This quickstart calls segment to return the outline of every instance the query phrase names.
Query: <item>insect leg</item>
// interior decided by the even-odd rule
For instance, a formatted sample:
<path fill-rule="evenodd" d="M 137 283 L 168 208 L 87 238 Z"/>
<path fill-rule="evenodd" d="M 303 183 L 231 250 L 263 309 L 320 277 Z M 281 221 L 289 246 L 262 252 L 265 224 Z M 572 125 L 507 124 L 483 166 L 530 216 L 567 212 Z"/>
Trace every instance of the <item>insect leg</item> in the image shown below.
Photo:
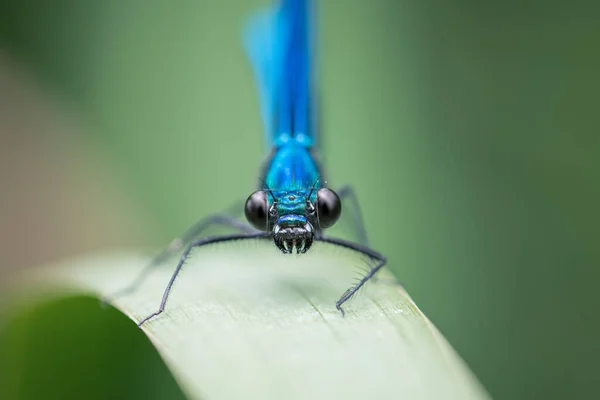
<path fill-rule="evenodd" d="M 191 244 L 182 255 L 166 287 L 158 310 L 141 320 L 137 325 L 140 326 L 149 320 L 162 313 L 164 310 L 173 285 L 186 259 L 194 248 L 216 243 L 221 242 L 245 239 L 271 237 L 268 233 L 261 232 L 257 233 L 246 233 L 225 235 L 219 236 L 207 237 L 196 241 Z"/>
<path fill-rule="evenodd" d="M 334 244 L 354 250 L 366 255 L 371 258 L 377 261 L 375 265 L 370 267 L 369 271 L 353 286 L 344 292 L 340 298 L 336 303 L 336 307 L 342 314 L 344 316 L 345 312 L 342 306 L 349 299 L 370 279 L 386 264 L 387 260 L 383 255 L 367 247 L 360 244 L 350 242 L 340 239 L 321 236 L 318 240 L 321 241 Z"/>
<path fill-rule="evenodd" d="M 352 186 L 348 185 L 344 185 L 338 189 L 337 193 L 341 200 L 343 205 L 345 200 L 349 201 L 350 205 L 351 205 L 352 215 L 356 229 L 357 229 L 359 238 L 359 243 L 364 246 L 368 246 L 368 240 L 363 218 L 359 203 L 354 190 Z"/>
<path fill-rule="evenodd" d="M 135 291 L 144 281 L 152 270 L 193 240 L 209 227 L 216 225 L 228 226 L 249 234 L 260 232 L 243 222 L 224 214 L 215 214 L 199 221 L 188 229 L 184 234 L 174 240 L 164 249 L 151 260 L 128 285 L 109 296 L 102 299 L 102 303 L 106 305 L 114 299 Z"/>

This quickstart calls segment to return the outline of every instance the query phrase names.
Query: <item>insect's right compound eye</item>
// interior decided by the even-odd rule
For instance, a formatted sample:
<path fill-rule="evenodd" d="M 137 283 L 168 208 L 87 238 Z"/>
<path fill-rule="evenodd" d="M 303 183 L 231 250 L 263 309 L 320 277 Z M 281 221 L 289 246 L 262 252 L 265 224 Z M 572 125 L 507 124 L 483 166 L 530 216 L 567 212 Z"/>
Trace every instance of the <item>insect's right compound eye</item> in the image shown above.
<path fill-rule="evenodd" d="M 245 204 L 245 214 L 246 218 L 251 225 L 257 229 L 265 232 L 268 228 L 268 204 L 266 192 L 259 190 L 251 194 L 248 198 Z"/>
<path fill-rule="evenodd" d="M 342 210 L 341 202 L 339 196 L 332 190 L 328 188 L 322 188 L 317 191 L 317 211 L 319 224 L 320 228 L 328 228 L 335 224 L 339 218 Z"/>

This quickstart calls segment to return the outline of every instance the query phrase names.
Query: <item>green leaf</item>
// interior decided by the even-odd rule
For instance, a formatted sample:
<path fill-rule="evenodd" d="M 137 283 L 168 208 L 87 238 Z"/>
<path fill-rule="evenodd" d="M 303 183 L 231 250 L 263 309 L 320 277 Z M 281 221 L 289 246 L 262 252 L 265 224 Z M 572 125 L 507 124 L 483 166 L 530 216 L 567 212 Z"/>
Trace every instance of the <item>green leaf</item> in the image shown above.
<path fill-rule="evenodd" d="M 216 244 L 194 251 L 175 284 L 165 312 L 143 325 L 142 330 L 150 339 L 186 395 L 191 399 L 367 399 L 488 399 L 488 395 L 442 336 L 385 269 L 353 299 L 345 304 L 346 318 L 335 309 L 335 302 L 365 267 L 365 259 L 355 251 L 323 243 L 315 243 L 309 253 L 302 255 L 284 255 L 265 240 L 246 240 L 233 243 Z M 147 262 L 145 257 L 129 254 L 103 254 L 81 257 L 62 264 L 38 269 L 25 277 L 20 297 L 36 302 L 77 294 L 109 295 L 127 285 Z M 136 322 L 156 310 L 177 260 L 172 259 L 157 269 L 136 292 L 114 300 L 114 306 Z"/>

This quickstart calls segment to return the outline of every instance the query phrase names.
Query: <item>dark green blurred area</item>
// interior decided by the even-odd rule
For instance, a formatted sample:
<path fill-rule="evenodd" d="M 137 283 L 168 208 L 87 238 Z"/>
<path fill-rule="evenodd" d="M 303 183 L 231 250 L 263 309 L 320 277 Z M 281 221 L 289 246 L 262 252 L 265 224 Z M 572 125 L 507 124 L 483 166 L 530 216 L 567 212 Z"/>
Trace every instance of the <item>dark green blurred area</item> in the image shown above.
<path fill-rule="evenodd" d="M 598 21 L 600 5 L 559 2 L 369 1 L 323 1 L 320 18 L 320 71 L 324 157 L 333 186 L 351 182 L 357 190 L 373 246 L 389 257 L 390 266 L 424 311 L 441 330 L 496 399 L 594 398 L 600 352 L 597 283 L 600 279 L 598 238 L 600 189 L 598 94 L 600 90 L 600 31 Z M 27 1 L 2 1 L 0 8 L 0 43 L 49 88 L 69 100 L 95 129 L 91 140 L 118 160 L 119 168 L 161 224 L 165 243 L 195 220 L 247 195 L 254 189 L 263 147 L 257 96 L 252 75 L 241 46 L 240 32 L 243 19 L 260 2 L 250 1 L 197 2 L 127 1 Z M 132 346 L 136 346 L 131 327 L 119 329 Z M 94 328 L 101 323 L 120 325 L 115 321 L 85 320 Z M 90 379 L 85 370 L 70 380 Z M 144 364 L 144 355 L 129 361 Z"/>
<path fill-rule="evenodd" d="M 0 399 L 122 399 L 150 398 L 155 399 L 184 399 L 184 396 L 151 344 L 129 319 L 114 309 L 103 310 L 98 307 L 98 300 L 86 297 L 75 297 L 39 307 L 27 308 L 16 317 L 9 319 L 9 328 L 0 332 Z"/>

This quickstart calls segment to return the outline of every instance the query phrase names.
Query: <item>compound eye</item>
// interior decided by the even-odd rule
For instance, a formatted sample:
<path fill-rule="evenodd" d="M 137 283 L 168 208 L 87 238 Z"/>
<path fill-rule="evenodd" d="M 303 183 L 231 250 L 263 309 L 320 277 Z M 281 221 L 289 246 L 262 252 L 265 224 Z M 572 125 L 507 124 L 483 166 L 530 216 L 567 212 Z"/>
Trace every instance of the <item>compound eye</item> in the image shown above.
<path fill-rule="evenodd" d="M 322 188 L 317 191 L 317 197 L 316 201 L 319 227 L 323 229 L 328 228 L 335 224 L 339 218 L 341 214 L 342 205 L 339 197 L 333 190 L 326 188 Z"/>
<path fill-rule="evenodd" d="M 246 218 L 251 225 L 257 229 L 264 231 L 268 230 L 268 204 L 266 192 L 259 190 L 251 194 L 248 198 L 245 204 L 245 214 Z"/>

